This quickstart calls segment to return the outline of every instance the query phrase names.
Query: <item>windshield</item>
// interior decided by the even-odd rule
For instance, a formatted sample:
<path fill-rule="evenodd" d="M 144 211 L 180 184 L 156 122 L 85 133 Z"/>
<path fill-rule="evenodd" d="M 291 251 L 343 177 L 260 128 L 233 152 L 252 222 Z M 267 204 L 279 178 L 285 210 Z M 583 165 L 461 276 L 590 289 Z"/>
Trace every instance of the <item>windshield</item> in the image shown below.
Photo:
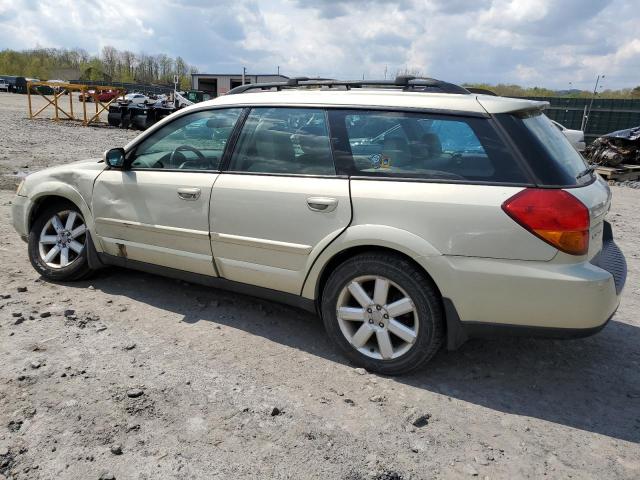
<path fill-rule="evenodd" d="M 581 155 L 577 152 L 564 135 L 552 122 L 546 115 L 539 113 L 522 119 L 523 123 L 536 139 L 549 156 L 570 176 L 574 178 L 581 183 L 588 183 L 591 179 L 591 175 L 579 175 L 586 170 L 588 166 Z"/>

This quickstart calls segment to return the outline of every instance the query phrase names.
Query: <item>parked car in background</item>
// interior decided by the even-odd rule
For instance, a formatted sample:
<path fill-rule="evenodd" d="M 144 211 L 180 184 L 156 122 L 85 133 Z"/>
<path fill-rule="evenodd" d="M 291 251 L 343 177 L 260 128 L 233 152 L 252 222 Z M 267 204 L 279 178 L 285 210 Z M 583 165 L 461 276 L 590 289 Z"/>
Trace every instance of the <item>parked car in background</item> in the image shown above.
<path fill-rule="evenodd" d="M 0 91 L 9 92 L 9 84 L 4 79 L 0 79 Z"/>
<path fill-rule="evenodd" d="M 187 107 L 159 121 L 123 148 L 109 149 L 102 158 L 55 167 L 31 174 L 21 184 L 12 203 L 13 225 L 28 245 L 28 256 L 37 273 L 54 282 L 78 281 L 106 264 L 132 268 L 285 302 L 320 314 L 330 338 L 354 364 L 382 374 L 401 374 L 424 364 L 444 345 L 454 350 L 469 337 L 506 334 L 560 337 L 588 336 L 601 330 L 617 310 L 626 277 L 626 264 L 606 219 L 612 192 L 543 112 L 548 103 L 475 94 L 459 86 L 437 80 L 400 77 L 394 81 L 324 82 L 293 79 L 281 83 L 244 85 L 216 99 Z"/>
<path fill-rule="evenodd" d="M 557 121 L 551 120 L 551 121 L 556 128 L 561 131 L 564 136 L 568 139 L 571 144 L 577 151 L 582 153 L 585 149 L 586 145 L 585 143 L 584 132 L 580 130 L 569 129 L 564 126 Z"/>
<path fill-rule="evenodd" d="M 129 102 L 135 104 L 140 104 L 145 103 L 150 101 L 150 99 L 145 95 L 141 93 L 130 93 L 125 95 L 124 99 Z"/>
<path fill-rule="evenodd" d="M 97 96 L 98 100 L 103 103 L 109 102 L 110 101 L 117 97 L 117 92 L 115 92 L 111 90 L 101 91 Z"/>

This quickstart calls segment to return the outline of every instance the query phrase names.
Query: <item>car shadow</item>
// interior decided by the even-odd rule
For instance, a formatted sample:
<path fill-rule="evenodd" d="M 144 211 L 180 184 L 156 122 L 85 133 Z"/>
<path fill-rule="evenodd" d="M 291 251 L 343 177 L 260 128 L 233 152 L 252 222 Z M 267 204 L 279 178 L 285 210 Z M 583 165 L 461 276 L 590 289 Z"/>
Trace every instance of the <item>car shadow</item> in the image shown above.
<path fill-rule="evenodd" d="M 393 378 L 396 382 L 468 402 L 500 412 L 535 418 L 628 441 L 640 442 L 640 328 L 613 320 L 602 332 L 590 338 L 573 340 L 530 339 L 526 338 L 472 339 L 455 352 L 441 351 L 428 365 L 411 374 Z M 111 295 L 120 295 L 181 315 L 183 322 L 190 324 L 206 321 L 229 326 L 342 364 L 349 364 L 332 346 L 326 336 L 320 319 L 304 311 L 251 297 L 144 273 L 113 268 L 100 272 L 90 281 L 64 285 L 85 289 L 90 283 L 95 288 Z"/>

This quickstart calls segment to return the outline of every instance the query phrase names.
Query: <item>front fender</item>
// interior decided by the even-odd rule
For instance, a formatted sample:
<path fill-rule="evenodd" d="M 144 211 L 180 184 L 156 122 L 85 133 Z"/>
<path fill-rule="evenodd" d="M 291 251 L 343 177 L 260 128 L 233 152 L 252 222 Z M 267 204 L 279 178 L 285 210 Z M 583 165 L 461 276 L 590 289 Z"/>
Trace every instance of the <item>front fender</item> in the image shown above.
<path fill-rule="evenodd" d="M 87 200 L 83 196 L 77 189 L 70 185 L 59 181 L 52 180 L 48 181 L 40 182 L 29 190 L 29 205 L 25 212 L 27 228 L 30 228 L 29 220 L 31 216 L 33 209 L 40 201 L 46 197 L 55 196 L 64 198 L 75 204 L 80 210 L 85 220 L 85 223 L 90 231 L 94 231 L 94 219 Z"/>
<path fill-rule="evenodd" d="M 350 248 L 367 246 L 388 248 L 404 254 L 412 258 L 441 256 L 442 254 L 423 238 L 405 230 L 388 226 L 366 224 L 368 225 L 358 225 L 349 227 L 339 236 L 323 251 L 315 259 L 308 273 L 302 288 L 302 296 L 311 299 L 316 299 L 317 285 L 327 265 L 334 256 Z"/>

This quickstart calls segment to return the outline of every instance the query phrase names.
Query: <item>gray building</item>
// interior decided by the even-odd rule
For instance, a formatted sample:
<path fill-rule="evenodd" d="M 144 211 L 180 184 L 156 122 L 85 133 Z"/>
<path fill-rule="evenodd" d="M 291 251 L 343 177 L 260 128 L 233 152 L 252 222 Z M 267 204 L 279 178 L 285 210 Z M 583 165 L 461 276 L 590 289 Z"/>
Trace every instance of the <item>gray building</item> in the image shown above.
<path fill-rule="evenodd" d="M 243 77 L 241 73 L 237 74 L 213 74 L 197 73 L 192 75 L 192 89 L 199 90 L 211 93 L 216 96 L 223 95 L 233 88 L 242 85 Z M 244 80 L 245 84 L 250 83 L 260 83 L 286 81 L 289 78 L 285 76 L 274 74 L 245 74 Z"/>

